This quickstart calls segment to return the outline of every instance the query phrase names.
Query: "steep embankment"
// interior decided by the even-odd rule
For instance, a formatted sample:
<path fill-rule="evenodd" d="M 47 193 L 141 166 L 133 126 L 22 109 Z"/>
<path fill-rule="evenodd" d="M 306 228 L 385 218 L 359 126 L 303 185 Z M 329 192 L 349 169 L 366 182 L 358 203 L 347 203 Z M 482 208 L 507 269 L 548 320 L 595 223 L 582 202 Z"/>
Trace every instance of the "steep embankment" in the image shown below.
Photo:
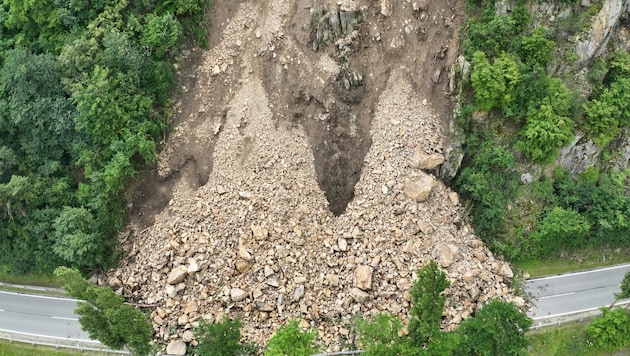
<path fill-rule="evenodd" d="M 434 177 L 435 166 L 439 164 L 452 104 L 447 96 L 449 66 L 454 62 L 463 1 L 328 1 L 215 1 L 212 48 L 199 54 L 200 64 L 183 82 L 181 99 L 177 104 L 173 130 L 164 145 L 155 178 L 140 188 L 133 222 L 123 234 L 124 257 L 118 269 L 109 273 L 109 284 L 137 302 L 156 306 L 152 316 L 157 340 L 192 339 L 191 326 L 201 316 L 215 321 L 224 315 L 243 318 L 245 339 L 264 342 L 286 320 L 301 315 L 304 326 L 315 327 L 331 350 L 338 349 L 340 340 L 352 338 L 348 330 L 353 315 L 383 312 L 406 315 L 414 271 L 435 257 L 451 280 L 443 327 L 452 328 L 489 298 L 514 298 L 507 284 L 513 275 L 508 265 L 495 259 L 462 219 L 457 195 Z M 431 190 L 426 202 L 413 188 Z M 418 159 L 429 157 L 426 167 L 420 170 Z"/>

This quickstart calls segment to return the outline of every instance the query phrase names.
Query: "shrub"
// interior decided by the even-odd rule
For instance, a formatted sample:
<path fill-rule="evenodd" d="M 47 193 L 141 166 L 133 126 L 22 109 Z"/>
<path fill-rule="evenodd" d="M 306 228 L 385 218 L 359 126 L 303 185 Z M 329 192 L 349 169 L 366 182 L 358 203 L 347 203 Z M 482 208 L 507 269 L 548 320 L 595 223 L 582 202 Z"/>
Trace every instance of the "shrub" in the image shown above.
<path fill-rule="evenodd" d="M 504 355 L 525 355 L 528 342 L 524 334 L 534 322 L 524 314 L 520 312 L 514 303 L 497 300 L 492 300 L 478 311 L 473 318 L 469 318 L 462 323 L 457 331 L 460 335 L 461 341 L 455 354 L 462 355 L 481 355 L 485 356 Z"/>
<path fill-rule="evenodd" d="M 198 344 L 194 349 L 194 354 L 202 356 L 233 356 L 258 355 L 258 345 L 251 343 L 241 343 L 241 335 L 240 328 L 242 324 L 240 320 L 230 320 L 226 318 L 216 323 L 211 323 L 204 319 L 200 320 L 199 326 L 193 329 Z"/>
<path fill-rule="evenodd" d="M 556 156 L 560 148 L 569 142 L 573 138 L 574 122 L 571 118 L 575 100 L 574 96 L 559 79 L 551 79 L 548 90 L 548 95 L 535 107 L 529 109 L 526 119 L 526 123 L 519 133 L 519 140 L 516 145 L 517 149 L 525 153 L 528 157 L 537 162 L 542 163 L 547 163 L 553 160 Z"/>
<path fill-rule="evenodd" d="M 627 309 L 623 308 L 619 308 L 612 310 L 606 307 L 602 308 L 603 315 L 594 319 L 588 326 L 586 330 L 587 337 L 599 348 L 608 351 L 612 351 L 621 348 L 626 347 L 630 345 L 630 316 Z"/>
<path fill-rule="evenodd" d="M 317 348 L 314 346 L 314 342 L 317 337 L 316 331 L 301 331 L 298 324 L 298 320 L 294 319 L 287 324 L 281 327 L 272 337 L 269 341 L 266 349 L 264 353 L 267 356 L 282 356 L 286 355 L 299 356 L 309 356 L 317 352 Z"/>

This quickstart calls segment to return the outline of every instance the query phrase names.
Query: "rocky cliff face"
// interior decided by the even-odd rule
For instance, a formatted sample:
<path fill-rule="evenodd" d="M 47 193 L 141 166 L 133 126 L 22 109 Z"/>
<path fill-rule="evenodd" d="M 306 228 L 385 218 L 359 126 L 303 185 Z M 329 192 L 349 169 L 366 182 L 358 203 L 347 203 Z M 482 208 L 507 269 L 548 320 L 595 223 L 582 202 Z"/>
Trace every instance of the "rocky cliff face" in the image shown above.
<path fill-rule="evenodd" d="M 121 234 L 124 256 L 118 269 L 108 272 L 109 284 L 136 302 L 153 305 L 152 320 L 157 341 L 181 347 L 182 342 L 194 344 L 191 329 L 202 318 L 218 320 L 225 316 L 243 318 L 245 339 L 263 342 L 289 318 L 302 317 L 302 326 L 316 328 L 328 350 L 340 350 L 343 340 L 352 340 L 351 319 L 357 314 L 368 316 L 382 312 L 406 317 L 416 270 L 435 258 L 451 280 L 442 327 L 453 329 L 491 297 L 525 302 L 508 288 L 513 274 L 508 264 L 495 258 L 464 221 L 458 196 L 433 175 L 444 160 L 442 154 L 453 105 L 448 95 L 446 69 L 456 60 L 456 39 L 464 5 L 461 0 L 411 1 L 226 1 L 216 0 L 214 6 L 215 37 L 210 50 L 200 53 L 201 63 L 184 84 L 173 127 L 160 158 L 153 185 L 141 187 L 146 196 L 137 202 L 135 210 L 143 213 Z M 336 192 L 347 197 L 333 212 L 330 208 Z"/>

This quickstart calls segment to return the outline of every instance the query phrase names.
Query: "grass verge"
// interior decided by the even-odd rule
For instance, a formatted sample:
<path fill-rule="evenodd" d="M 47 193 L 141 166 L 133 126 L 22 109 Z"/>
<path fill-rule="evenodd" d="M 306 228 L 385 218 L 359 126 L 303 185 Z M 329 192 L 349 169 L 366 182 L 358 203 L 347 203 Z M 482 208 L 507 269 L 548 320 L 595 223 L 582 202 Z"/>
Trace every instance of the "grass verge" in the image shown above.
<path fill-rule="evenodd" d="M 68 356 L 81 355 L 85 356 L 96 355 L 103 355 L 106 353 L 90 351 L 84 351 L 68 349 L 58 349 L 54 347 L 40 346 L 17 342 L 10 342 L 6 340 L 0 340 L 0 356 L 39 356 L 43 355 L 52 356 Z"/>
<path fill-rule="evenodd" d="M 630 262 L 630 248 L 619 249 L 603 248 L 597 249 L 588 249 L 560 256 L 556 258 L 547 260 L 539 260 L 517 263 L 513 263 L 516 270 L 521 270 L 529 274 L 531 278 L 543 276 L 596 268 Z"/>
<path fill-rule="evenodd" d="M 591 320 L 585 320 L 581 322 L 567 323 L 560 326 L 547 327 L 536 331 L 532 331 L 528 332 L 527 337 L 530 342 L 530 354 L 536 356 L 558 356 L 573 355 L 590 356 L 613 355 L 630 355 L 630 348 L 619 350 L 611 354 L 601 350 L 589 343 L 585 335 L 585 331 Z"/>
<path fill-rule="evenodd" d="M 52 274 L 48 275 L 36 274 L 28 274 L 24 275 L 14 274 L 8 272 L 0 265 L 0 282 L 15 284 L 33 285 L 37 286 L 57 288 L 61 288 L 62 284 L 61 282 L 56 280 L 56 279 Z"/>

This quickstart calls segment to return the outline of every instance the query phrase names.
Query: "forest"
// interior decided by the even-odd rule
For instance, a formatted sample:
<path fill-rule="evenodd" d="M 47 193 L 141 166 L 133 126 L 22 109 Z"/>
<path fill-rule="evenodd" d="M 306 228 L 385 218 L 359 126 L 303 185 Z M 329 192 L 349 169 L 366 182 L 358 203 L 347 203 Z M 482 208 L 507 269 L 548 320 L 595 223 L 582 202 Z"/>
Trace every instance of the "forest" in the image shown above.
<path fill-rule="evenodd" d="M 461 104 L 458 114 L 458 124 L 463 136 L 463 164 L 453 182 L 454 187 L 467 198 L 475 230 L 498 255 L 513 262 L 559 258 L 586 249 L 630 247 L 630 198 L 628 161 L 624 159 L 625 139 L 630 121 L 630 53 L 621 44 L 611 40 L 603 54 L 583 64 L 576 63 L 578 58 L 570 38 L 587 34 L 592 16 L 600 11 L 603 1 L 588 7 L 579 6 L 579 1 L 554 1 L 567 9 L 568 16 L 560 20 L 556 27 L 545 27 L 531 10 L 533 2 L 521 0 L 511 2 L 514 8 L 500 15 L 498 4 L 506 2 L 469 0 L 469 17 L 462 51 L 470 64 L 470 74 L 461 87 Z M 593 144 L 597 159 L 584 167 L 572 171 L 560 162 L 561 151 L 577 139 Z"/>
<path fill-rule="evenodd" d="M 50 274 L 57 266 L 63 265 L 92 270 L 113 265 L 117 259 L 116 233 L 126 221 L 127 200 L 124 195 L 126 186 L 137 177 L 139 171 L 156 160 L 156 151 L 168 122 L 171 104 L 169 96 L 175 83 L 174 57 L 184 44 L 202 46 L 206 43 L 208 22 L 205 14 L 211 0 L 97 0 L 54 0 L 40 1 L 4 0 L 0 7 L 0 266 L 5 272 Z"/>

